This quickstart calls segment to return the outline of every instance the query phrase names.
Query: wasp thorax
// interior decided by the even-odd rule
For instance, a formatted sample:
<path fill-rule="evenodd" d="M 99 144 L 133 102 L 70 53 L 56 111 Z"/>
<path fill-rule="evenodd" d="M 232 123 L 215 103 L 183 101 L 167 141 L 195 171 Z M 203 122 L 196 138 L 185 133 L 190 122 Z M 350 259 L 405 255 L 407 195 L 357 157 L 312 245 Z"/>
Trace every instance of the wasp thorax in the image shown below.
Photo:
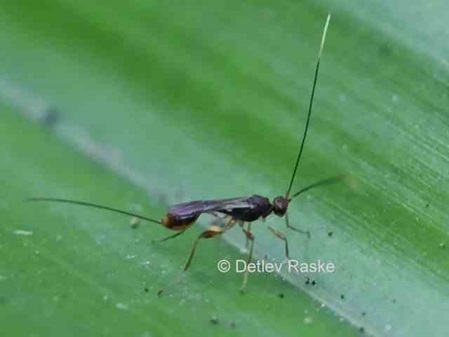
<path fill-rule="evenodd" d="M 273 211 L 276 215 L 281 217 L 284 216 L 287 210 L 288 206 L 288 199 L 282 196 L 278 196 L 274 198 L 273 203 Z"/>

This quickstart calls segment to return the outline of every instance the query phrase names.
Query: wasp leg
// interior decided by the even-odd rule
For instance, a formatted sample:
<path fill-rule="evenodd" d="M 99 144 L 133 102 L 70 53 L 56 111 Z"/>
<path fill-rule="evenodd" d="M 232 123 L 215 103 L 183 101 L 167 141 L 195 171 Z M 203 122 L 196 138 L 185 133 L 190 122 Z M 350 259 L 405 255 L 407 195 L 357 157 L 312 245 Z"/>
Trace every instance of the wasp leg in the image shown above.
<path fill-rule="evenodd" d="M 248 230 L 246 230 L 243 226 L 242 229 L 246 237 L 250 243 L 250 247 L 249 252 L 247 257 L 246 266 L 252 259 L 253 250 L 254 244 L 254 235 Z M 246 287 L 248 279 L 248 268 L 246 268 L 243 279 L 242 285 L 240 289 L 240 292 L 243 293 Z"/>
<path fill-rule="evenodd" d="M 186 271 L 189 267 L 190 265 L 196 250 L 198 243 L 201 239 L 206 239 L 211 238 L 217 235 L 224 233 L 225 229 L 223 229 L 217 226 L 215 226 L 201 233 L 194 242 L 191 252 L 188 259 L 183 268 L 183 271 Z"/>
<path fill-rule="evenodd" d="M 306 234 L 308 237 L 309 238 L 311 237 L 310 232 L 307 230 L 302 230 L 295 227 L 291 225 L 290 226 L 288 215 L 288 213 L 285 214 L 286 223 L 286 227 L 291 229 L 302 234 Z"/>
<path fill-rule="evenodd" d="M 175 238 L 180 235 L 184 233 L 186 231 L 184 230 L 182 231 L 181 231 L 167 237 L 157 240 L 152 240 L 152 241 L 153 244 L 157 243 L 161 243 L 171 239 Z"/>
<path fill-rule="evenodd" d="M 246 240 L 245 238 L 245 246 L 247 252 L 248 250 L 249 245 L 250 239 L 249 241 L 248 236 L 245 236 Z M 253 223 L 249 222 L 247 225 L 247 229 L 245 229 L 249 232 L 251 232 L 251 224 Z"/>
<path fill-rule="evenodd" d="M 289 250 L 288 241 L 284 234 L 281 232 L 275 229 L 270 226 L 268 226 L 268 228 L 275 236 L 284 241 L 285 245 L 285 254 L 287 259 L 290 260 L 289 254 Z"/>
<path fill-rule="evenodd" d="M 206 239 L 211 238 L 217 235 L 223 234 L 226 231 L 233 227 L 235 223 L 235 220 L 231 217 L 224 227 L 214 226 L 213 225 L 210 229 L 203 232 L 198 236 L 194 243 L 189 257 L 186 263 L 183 268 L 183 271 L 186 271 L 190 265 L 196 250 L 198 243 L 201 239 Z"/>
<path fill-rule="evenodd" d="M 206 239 L 211 238 L 217 235 L 223 234 L 226 231 L 233 227 L 236 221 L 232 218 L 230 218 L 226 224 L 222 227 L 218 226 L 212 226 L 210 229 L 203 232 L 199 235 L 195 241 L 193 246 L 189 257 L 186 263 L 183 268 L 184 271 L 186 271 L 190 265 L 197 247 L 198 243 L 200 239 Z"/>
<path fill-rule="evenodd" d="M 235 223 L 235 222 L 231 217 L 230 219 L 227 223 L 223 228 L 216 226 L 214 226 L 205 231 L 200 234 L 194 242 L 191 252 L 188 259 L 183 268 L 183 272 L 185 272 L 189 267 L 191 263 L 197 247 L 198 243 L 201 239 L 207 239 L 223 233 L 227 230 L 231 228 Z M 161 295 L 164 289 L 165 288 L 161 288 L 158 292 L 159 293 L 156 294 Z M 180 274 L 178 278 L 175 279 L 176 282 L 179 281 L 181 275 Z"/>

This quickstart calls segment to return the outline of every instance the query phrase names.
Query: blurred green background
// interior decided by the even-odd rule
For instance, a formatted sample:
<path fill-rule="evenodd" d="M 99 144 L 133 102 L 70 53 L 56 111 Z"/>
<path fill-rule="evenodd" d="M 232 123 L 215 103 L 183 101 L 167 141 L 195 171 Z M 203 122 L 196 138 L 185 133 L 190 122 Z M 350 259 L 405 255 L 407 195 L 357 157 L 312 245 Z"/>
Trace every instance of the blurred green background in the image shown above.
<path fill-rule="evenodd" d="M 96 335 L 169 336 L 176 335 L 341 336 L 373 335 L 378 336 L 447 336 L 449 332 L 449 220 L 446 210 L 449 199 L 449 167 L 448 130 L 449 83 L 448 4 L 444 1 L 301 1 L 122 1 L 3 1 L 0 5 L 0 302 L 1 336 L 63 336 Z M 275 218 L 254 225 L 256 259 L 283 260 L 283 245 L 266 230 L 268 223 L 287 234 L 292 258 L 304 261 L 329 260 L 337 266 L 334 274 L 296 275 L 251 274 L 246 295 L 238 293 L 242 276 L 231 271 L 224 275 L 215 268 L 218 260 L 242 258 L 243 236 L 237 228 L 221 238 L 202 241 L 190 270 L 175 283 L 195 237 L 212 219 L 204 217 L 182 237 L 154 246 L 150 241 L 172 233 L 149 223 L 132 230 L 127 217 L 84 208 L 57 204 L 29 204 L 22 201 L 29 196 L 64 197 L 100 203 L 161 218 L 169 205 L 195 199 L 210 199 L 259 194 L 271 197 L 285 193 L 304 124 L 317 53 L 326 14 L 333 13 L 323 57 L 310 133 L 294 190 L 328 176 L 347 172 L 357 178 L 355 185 L 341 184 L 318 189 L 300 197 L 288 208 L 293 225 L 311 231 L 311 239 L 285 229 L 283 219 Z M 165 296 L 158 298 L 155 292 L 166 284 Z"/>

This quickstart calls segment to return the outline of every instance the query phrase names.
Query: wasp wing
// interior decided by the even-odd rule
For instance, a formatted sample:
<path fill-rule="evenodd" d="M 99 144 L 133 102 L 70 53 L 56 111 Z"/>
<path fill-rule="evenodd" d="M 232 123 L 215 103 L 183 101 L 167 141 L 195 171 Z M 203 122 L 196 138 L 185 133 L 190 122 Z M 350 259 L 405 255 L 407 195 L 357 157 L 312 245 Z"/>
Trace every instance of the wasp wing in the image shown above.
<path fill-rule="evenodd" d="M 200 200 L 183 203 L 171 206 L 167 213 L 177 217 L 178 219 L 189 218 L 196 216 L 198 216 L 203 213 L 220 212 L 230 212 L 235 209 L 251 209 L 256 206 L 251 202 L 249 197 L 239 197 L 235 198 L 212 200 Z"/>

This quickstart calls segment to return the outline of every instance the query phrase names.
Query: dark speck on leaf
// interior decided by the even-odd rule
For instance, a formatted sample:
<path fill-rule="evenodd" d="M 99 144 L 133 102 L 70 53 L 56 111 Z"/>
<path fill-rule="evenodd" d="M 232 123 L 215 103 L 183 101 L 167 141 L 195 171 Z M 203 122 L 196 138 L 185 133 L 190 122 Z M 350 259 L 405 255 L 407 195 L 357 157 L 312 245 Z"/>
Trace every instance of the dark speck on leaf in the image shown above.
<path fill-rule="evenodd" d="M 366 316 L 366 312 L 363 311 L 361 314 L 362 316 Z"/>
<path fill-rule="evenodd" d="M 144 292 L 148 293 L 149 292 L 149 288 L 147 287 L 145 287 L 144 290 Z"/>
<path fill-rule="evenodd" d="M 333 232 L 331 230 L 329 233 L 328 231 L 328 236 L 331 237 L 333 236 Z"/>
<path fill-rule="evenodd" d="M 343 301 L 345 299 L 345 295 L 343 294 L 341 294 L 340 297 Z"/>
<path fill-rule="evenodd" d="M 278 294 L 279 298 L 283 299 L 285 296 L 283 293 L 280 293 Z"/>
<path fill-rule="evenodd" d="M 359 330 L 361 333 L 364 333 L 365 331 L 364 327 L 360 327 Z"/>
<path fill-rule="evenodd" d="M 314 280 L 310 280 L 310 278 L 308 277 L 306 277 L 305 285 L 309 285 L 316 286 L 317 284 L 318 283 Z"/>
<path fill-rule="evenodd" d="M 219 322 L 218 318 L 216 316 L 212 316 L 210 319 L 210 323 L 214 325 L 217 325 Z"/>

